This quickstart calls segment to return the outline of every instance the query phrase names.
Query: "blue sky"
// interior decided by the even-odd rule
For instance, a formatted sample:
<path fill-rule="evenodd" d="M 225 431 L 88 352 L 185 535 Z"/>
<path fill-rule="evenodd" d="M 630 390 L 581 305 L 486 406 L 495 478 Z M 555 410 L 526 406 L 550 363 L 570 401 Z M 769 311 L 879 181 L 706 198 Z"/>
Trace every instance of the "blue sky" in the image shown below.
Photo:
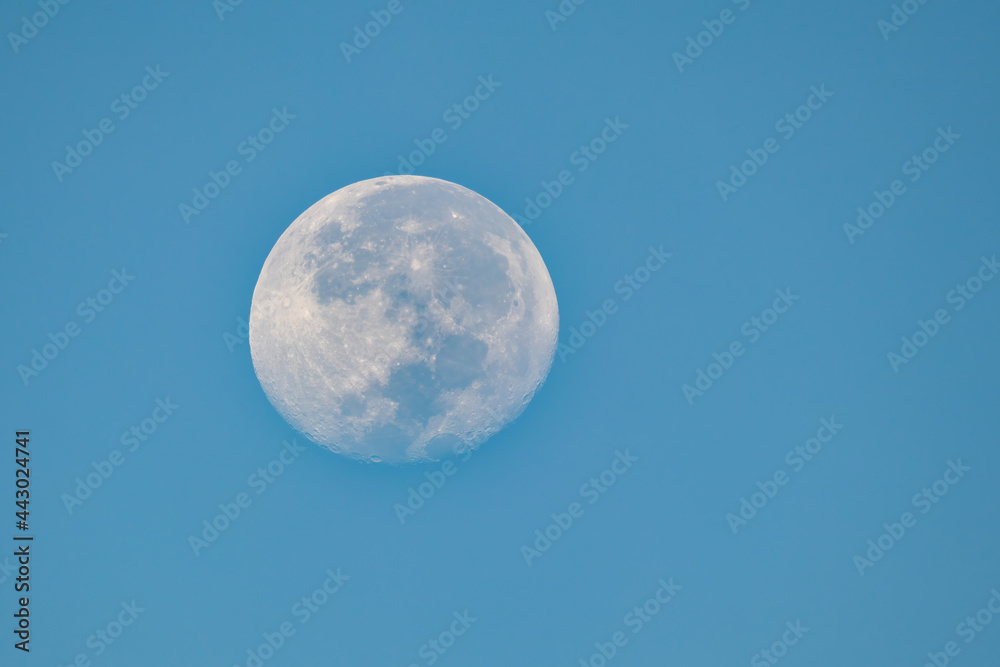
<path fill-rule="evenodd" d="M 923 665 L 953 642 L 950 665 L 993 665 L 1000 650 L 1000 623 L 968 625 L 1000 589 L 996 514 L 999 286 L 990 264 L 1000 249 L 996 176 L 997 7 L 986 3 L 905 3 L 877 2 L 586 2 L 558 22 L 558 3 L 396 3 L 241 3 L 97 4 L 15 1 L 0 11 L 5 214 L 0 222 L 0 291 L 6 324 L 0 337 L 4 499 L 13 507 L 14 431 L 31 430 L 32 636 L 29 656 L 12 648 L 13 578 L 3 558 L 4 665 L 248 665 L 270 635 L 273 665 L 551 665 L 608 664 L 792 665 Z M 527 205 L 563 174 L 563 190 L 525 229 L 546 261 L 559 300 L 562 343 L 610 299 L 606 323 L 554 369 L 524 414 L 474 454 L 450 465 L 367 466 L 327 453 L 292 431 L 263 396 L 240 331 L 260 268 L 277 237 L 307 206 L 345 185 L 392 171 L 430 137 L 435 147 L 415 172 L 463 184 L 525 221 Z M 444 482 L 402 525 L 394 506 L 443 474 Z M 343 48 L 374 17 L 391 19 L 349 63 Z M 212 542 L 196 549 L 190 541 L 221 513 L 240 511 Z M 78 482 L 111 470 L 81 503 L 67 503 Z M 659 247 L 673 256 L 649 276 L 637 271 Z M 861 234 L 849 227 L 876 202 L 885 209 Z M 535 558 L 524 554 L 547 529 L 558 537 Z M 453 110 L 480 88 L 480 100 L 466 119 Z M 77 163 L 66 147 L 96 143 Z M 865 564 L 881 536 L 891 549 Z M 592 144 L 613 123 L 615 141 Z M 702 371 L 712 384 L 692 394 Z"/>

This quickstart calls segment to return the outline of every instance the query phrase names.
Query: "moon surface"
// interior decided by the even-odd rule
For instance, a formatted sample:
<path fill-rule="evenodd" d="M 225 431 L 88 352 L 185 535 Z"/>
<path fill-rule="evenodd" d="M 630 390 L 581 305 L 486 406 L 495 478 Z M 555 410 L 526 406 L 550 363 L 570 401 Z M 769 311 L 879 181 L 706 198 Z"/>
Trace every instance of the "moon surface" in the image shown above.
<path fill-rule="evenodd" d="M 521 413 L 545 379 L 553 360 L 558 334 L 558 306 L 552 282 L 540 254 L 524 231 L 498 207 L 473 191 L 447 181 L 417 176 L 389 176 L 357 182 L 326 196 L 299 216 L 279 238 L 265 261 L 252 298 L 249 341 L 254 370 L 270 402 L 295 429 L 334 452 L 368 461 L 397 463 L 439 459 L 480 444 Z"/>

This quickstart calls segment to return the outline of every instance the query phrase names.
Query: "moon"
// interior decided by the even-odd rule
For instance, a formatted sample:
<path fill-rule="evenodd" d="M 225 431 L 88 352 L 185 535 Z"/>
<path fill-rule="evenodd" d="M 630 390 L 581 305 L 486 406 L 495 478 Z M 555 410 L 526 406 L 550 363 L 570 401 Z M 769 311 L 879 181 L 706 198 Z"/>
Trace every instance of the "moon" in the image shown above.
<path fill-rule="evenodd" d="M 552 281 L 537 248 L 516 222 L 486 198 L 455 183 L 419 176 L 388 176 L 358 182 L 331 193 L 300 215 L 279 238 L 265 261 L 253 293 L 249 325 L 249 342 L 254 369 L 267 398 L 292 427 L 333 452 L 371 462 L 400 463 L 437 460 L 478 446 L 521 413 L 545 379 L 552 364 L 558 336 L 558 306 Z"/>

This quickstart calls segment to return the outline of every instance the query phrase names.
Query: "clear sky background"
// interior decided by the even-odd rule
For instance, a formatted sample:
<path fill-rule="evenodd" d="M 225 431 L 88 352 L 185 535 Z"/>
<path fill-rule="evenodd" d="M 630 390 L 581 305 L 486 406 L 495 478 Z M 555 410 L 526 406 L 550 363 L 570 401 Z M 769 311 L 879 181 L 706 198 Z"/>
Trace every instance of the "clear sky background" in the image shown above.
<path fill-rule="evenodd" d="M 245 2 L 220 16 L 210 0 L 167 3 L 67 3 L 30 39 L 0 46 L 3 209 L 0 225 L 0 426 L 4 540 L 14 535 L 14 430 L 31 430 L 32 639 L 30 656 L 12 648 L 15 597 L 9 559 L 0 574 L 0 665 L 128 665 L 251 665 L 265 633 L 295 628 L 265 665 L 537 665 L 601 665 L 592 655 L 622 631 L 611 665 L 762 665 L 776 641 L 782 666 L 923 665 L 954 640 L 960 667 L 992 667 L 1000 654 L 1000 618 L 970 635 L 958 625 L 985 608 L 1000 581 L 998 472 L 1000 279 L 986 282 L 970 301 L 953 293 L 1000 251 L 997 104 L 1000 10 L 995 3 L 927 1 L 894 32 L 878 27 L 894 13 L 890 1 L 586 2 L 553 28 L 546 14 L 557 2 L 452 3 L 402 0 L 402 11 L 348 63 L 340 46 L 388 3 Z M 460 183 L 516 215 L 565 169 L 575 180 L 526 230 L 545 259 L 559 298 L 561 342 L 608 298 L 618 307 L 601 329 L 553 371 L 524 414 L 470 457 L 403 525 L 394 509 L 441 464 L 392 468 L 343 459 L 310 444 L 262 490 L 257 476 L 296 435 L 266 400 L 239 332 L 261 265 L 279 235 L 307 206 L 347 184 L 387 173 L 439 127 L 448 135 L 416 172 Z M 232 159 L 241 170 L 188 225 L 180 209 Z M 894 369 L 888 358 L 940 308 L 948 319 L 909 362 Z M 844 229 L 897 178 L 906 191 L 862 235 Z M 661 246 L 674 256 L 627 300 L 614 287 Z M 611 465 L 619 449 L 638 459 L 592 505 L 580 488 Z M 251 504 L 196 555 L 190 540 L 243 492 Z M 538 558 L 521 550 L 575 501 L 584 511 Z M 717 183 L 766 144 L 777 151 L 724 202 Z M 823 418 L 844 426 L 800 471 L 785 456 L 817 433 Z M 304 622 L 293 606 L 339 569 L 350 579 Z M 490 76 L 501 85 L 456 129 L 443 115 Z M 71 172 L 52 167 L 106 117 L 114 128 Z M 637 631 L 626 616 L 672 578 L 682 589 Z M 871 568 L 857 561 L 905 511 L 916 521 Z M 573 154 L 600 134 L 608 118 L 628 126 L 583 172 Z M 118 450 L 121 464 L 82 504 L 66 504 L 67 494 Z M 133 452 L 120 438 L 168 399 L 178 407 Z M 36 377 L 18 371 L 70 322 L 80 329 Z M 295 116 L 251 162 L 240 144 L 269 124 L 274 108 Z M 775 123 L 809 101 L 812 87 L 832 93 L 791 135 Z M 0 11 L 2 33 L 20 32 L 39 4 L 15 0 Z M 968 469 L 938 502 L 912 500 L 959 462 Z M 777 289 L 799 297 L 764 333 L 751 322 L 775 301 Z M 429 646 L 466 610 L 475 621 L 442 655 Z M 761 482 L 776 493 L 744 526 L 732 521 Z M 98 638 L 132 601 L 144 611 L 110 645 Z M 675 57 L 707 27 L 724 30 L 680 71 Z M 952 137 L 926 171 L 903 165 L 933 145 L 940 129 Z M 707 367 L 736 340 L 744 351 L 723 374 Z M 145 79 L 150 88 L 134 109 L 113 102 Z M 683 392 L 701 370 L 719 377 L 701 396 Z M 122 268 L 134 277 L 119 294 L 101 292 Z M 92 314 L 85 300 L 114 296 Z"/>

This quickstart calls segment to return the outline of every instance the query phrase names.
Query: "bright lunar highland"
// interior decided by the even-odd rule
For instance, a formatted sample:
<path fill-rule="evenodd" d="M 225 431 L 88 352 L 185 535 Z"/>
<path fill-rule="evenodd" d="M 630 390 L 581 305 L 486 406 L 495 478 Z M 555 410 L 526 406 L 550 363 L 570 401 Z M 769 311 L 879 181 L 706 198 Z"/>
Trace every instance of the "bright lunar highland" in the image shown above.
<path fill-rule="evenodd" d="M 332 193 L 309 208 L 281 235 L 265 261 L 252 298 L 249 341 L 254 369 L 269 400 L 293 427 L 334 452 L 371 461 L 402 462 L 437 459 L 480 444 L 520 414 L 544 380 L 552 363 L 558 335 L 558 309 L 554 288 L 542 258 L 524 231 L 498 207 L 473 191 L 443 180 L 414 176 L 390 176 L 358 182 Z"/>

